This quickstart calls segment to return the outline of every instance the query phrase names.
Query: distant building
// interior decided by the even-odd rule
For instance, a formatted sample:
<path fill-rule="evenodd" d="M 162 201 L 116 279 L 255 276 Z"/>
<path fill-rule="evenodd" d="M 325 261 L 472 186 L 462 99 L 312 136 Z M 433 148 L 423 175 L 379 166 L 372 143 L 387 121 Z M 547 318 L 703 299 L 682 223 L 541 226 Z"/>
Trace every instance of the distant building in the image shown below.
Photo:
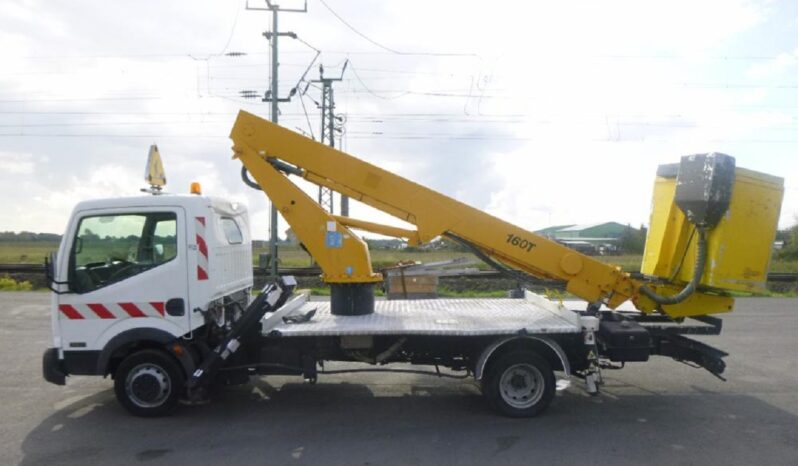
<path fill-rule="evenodd" d="M 576 225 L 571 224 L 565 225 L 553 226 L 545 228 L 534 232 L 538 234 L 546 237 L 551 239 L 555 238 L 554 234 L 559 231 L 569 227 L 573 227 Z"/>
<path fill-rule="evenodd" d="M 605 222 L 603 223 L 573 225 L 565 226 L 550 233 L 554 239 L 578 239 L 582 241 L 591 242 L 611 240 L 618 240 L 629 227 L 625 225 L 615 222 Z"/>
<path fill-rule="evenodd" d="M 617 252 L 619 240 L 630 227 L 616 222 L 606 222 L 602 223 L 553 226 L 534 232 L 584 253 L 591 254 L 611 254 Z"/>

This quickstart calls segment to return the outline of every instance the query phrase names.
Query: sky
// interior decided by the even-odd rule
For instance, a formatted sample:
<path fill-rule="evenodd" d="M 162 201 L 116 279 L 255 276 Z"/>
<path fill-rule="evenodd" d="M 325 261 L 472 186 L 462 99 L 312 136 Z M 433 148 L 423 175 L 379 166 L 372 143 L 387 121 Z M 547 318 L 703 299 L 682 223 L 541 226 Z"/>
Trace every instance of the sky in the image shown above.
<path fill-rule="evenodd" d="M 656 167 L 692 153 L 722 152 L 736 157 L 737 165 L 785 178 L 785 193 L 780 228 L 798 222 L 798 1 L 528 1 L 308 0 L 306 13 L 280 13 L 280 30 L 297 33 L 298 39 L 280 38 L 280 97 L 299 85 L 300 93 L 279 108 L 281 125 L 318 139 L 320 89 L 302 82 L 318 78 L 318 64 L 324 64 L 326 76 L 340 76 L 345 59 L 350 63 L 335 86 L 336 110 L 344 122 L 340 145 L 349 153 L 531 230 L 554 225 L 615 221 L 636 226 L 647 224 Z M 268 118 L 269 104 L 240 97 L 240 90 L 266 91 L 270 74 L 269 43 L 261 34 L 271 28 L 271 13 L 246 9 L 243 1 L 182 0 L 125 2 L 4 0 L 0 5 L 0 198 L 0 230 L 62 233 L 74 205 L 81 200 L 139 194 L 149 145 L 156 142 L 164 159 L 169 192 L 186 193 L 192 180 L 201 182 L 205 194 L 230 198 L 248 205 L 255 239 L 268 237 L 268 200 L 239 181 L 239 162 L 231 160 L 229 133 L 239 108 Z M 400 225 L 384 214 L 354 203 L 352 216 Z M 302 0 L 282 0 L 282 8 L 303 8 Z M 249 0 L 250 7 L 265 7 L 263 0 Z"/>

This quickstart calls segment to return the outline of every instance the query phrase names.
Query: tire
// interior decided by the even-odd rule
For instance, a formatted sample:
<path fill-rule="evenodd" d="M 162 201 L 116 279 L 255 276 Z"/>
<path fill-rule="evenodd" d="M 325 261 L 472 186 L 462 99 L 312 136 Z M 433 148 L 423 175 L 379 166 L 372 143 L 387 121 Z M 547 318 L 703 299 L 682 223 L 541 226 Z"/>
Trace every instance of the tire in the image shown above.
<path fill-rule="evenodd" d="M 526 418 L 536 416 L 544 411 L 554 398 L 556 385 L 554 374 L 549 363 L 539 355 L 530 351 L 516 351 L 501 356 L 496 360 L 488 364 L 488 370 L 482 380 L 482 391 L 491 407 L 503 415 L 515 418 Z"/>
<path fill-rule="evenodd" d="M 170 413 L 177 405 L 185 383 L 183 372 L 176 360 L 163 351 L 148 349 L 135 352 L 124 359 L 118 367 L 115 374 L 114 387 L 115 394 L 119 403 L 135 416 L 148 417 L 158 417 Z"/>

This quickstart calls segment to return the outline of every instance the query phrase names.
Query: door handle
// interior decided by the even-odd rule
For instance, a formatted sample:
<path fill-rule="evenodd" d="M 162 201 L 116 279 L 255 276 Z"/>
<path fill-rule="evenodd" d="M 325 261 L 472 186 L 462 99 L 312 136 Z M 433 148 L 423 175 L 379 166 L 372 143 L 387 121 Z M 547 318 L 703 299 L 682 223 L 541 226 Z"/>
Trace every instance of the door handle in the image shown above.
<path fill-rule="evenodd" d="M 165 310 L 168 315 L 172 316 L 177 317 L 185 315 L 185 306 L 183 298 L 172 298 L 167 301 L 165 305 Z"/>

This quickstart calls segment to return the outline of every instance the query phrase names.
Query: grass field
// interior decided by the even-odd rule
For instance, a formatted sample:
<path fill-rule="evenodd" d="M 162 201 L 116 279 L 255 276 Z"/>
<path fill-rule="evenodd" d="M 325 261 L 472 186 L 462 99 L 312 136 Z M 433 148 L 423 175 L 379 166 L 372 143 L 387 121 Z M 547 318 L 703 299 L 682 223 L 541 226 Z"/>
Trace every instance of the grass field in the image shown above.
<path fill-rule="evenodd" d="M 375 269 L 380 269 L 395 264 L 400 261 L 418 261 L 426 263 L 463 257 L 475 258 L 471 253 L 448 251 L 416 251 L 412 252 L 401 250 L 371 250 L 372 263 Z M 42 263 L 46 255 L 51 251 L 57 250 L 59 244 L 44 242 L 0 242 L 0 263 Z M 306 267 L 311 265 L 311 260 L 309 255 L 297 246 L 280 247 L 280 266 L 285 267 Z M 641 255 L 622 255 L 620 256 L 597 256 L 598 260 L 617 265 L 628 271 L 639 271 L 641 260 Z M 787 261 L 774 259 L 771 264 L 771 272 L 789 272 L 798 273 L 798 261 Z M 256 265 L 258 254 L 267 252 L 265 248 L 256 248 L 253 252 L 253 260 Z M 477 260 L 478 263 L 471 266 L 485 269 L 489 268 Z"/>
<path fill-rule="evenodd" d="M 50 252 L 58 250 L 58 243 L 40 242 L 12 242 L 0 241 L 0 263 L 43 263 L 44 259 Z"/>

